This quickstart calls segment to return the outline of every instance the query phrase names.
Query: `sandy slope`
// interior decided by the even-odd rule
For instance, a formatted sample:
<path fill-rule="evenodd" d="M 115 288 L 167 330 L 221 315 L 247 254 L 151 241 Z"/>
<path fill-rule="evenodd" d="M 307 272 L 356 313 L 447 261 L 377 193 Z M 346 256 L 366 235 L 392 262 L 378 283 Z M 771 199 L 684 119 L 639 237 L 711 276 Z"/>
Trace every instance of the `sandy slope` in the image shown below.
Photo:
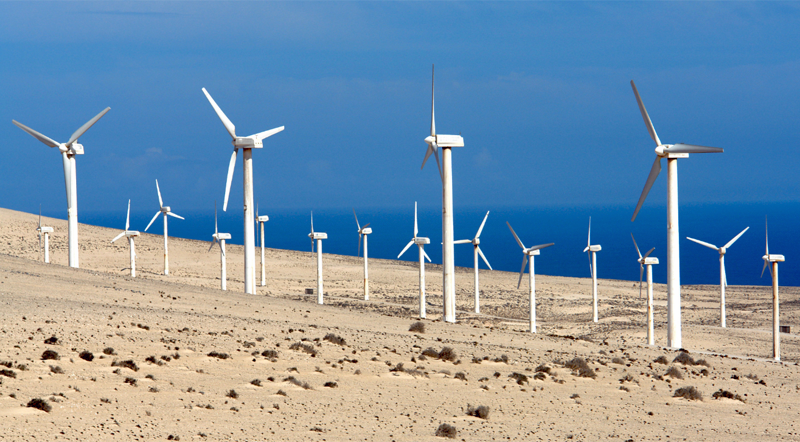
<path fill-rule="evenodd" d="M 637 285 L 628 281 L 600 281 L 600 324 L 591 324 L 590 289 L 586 279 L 536 276 L 540 334 L 527 333 L 527 289 L 516 290 L 517 275 L 505 272 L 482 272 L 482 315 L 472 314 L 472 270 L 457 269 L 459 324 L 427 319 L 425 333 L 408 332 L 417 315 L 417 266 L 387 260 L 371 260 L 371 301 L 361 301 L 362 261 L 351 257 L 325 255 L 326 305 L 320 306 L 302 290 L 314 286 L 314 261 L 309 253 L 268 250 L 267 288 L 259 288 L 259 297 L 242 294 L 242 247 L 228 247 L 229 292 L 218 291 L 219 256 L 202 241 L 170 240 L 171 276 L 162 276 L 162 237 L 147 234 L 137 239 L 139 278 L 129 279 L 127 243 L 107 243 L 118 231 L 81 224 L 81 270 L 66 268 L 66 221 L 46 220 L 56 229 L 51 251 L 55 265 L 37 262 L 36 216 L 0 209 L 0 359 L 10 365 L 0 387 L 1 440 L 175 440 L 432 440 L 441 422 L 455 426 L 462 440 L 800 440 L 800 428 L 795 428 L 800 400 L 800 342 L 795 334 L 782 335 L 784 364 L 771 362 L 771 296 L 768 288 L 728 287 L 728 330 L 719 329 L 716 286 L 684 286 L 684 344 L 695 360 L 704 359 L 708 365 L 688 366 L 672 362 L 678 352 L 644 346 L 644 316 Z M 782 323 L 797 326 L 800 289 L 786 287 L 782 292 Z M 441 315 L 440 268 L 429 267 L 429 319 Z M 657 287 L 657 344 L 665 344 L 665 289 Z M 562 364 L 578 356 L 586 359 L 597 378 L 580 377 Z M 457 356 L 455 362 L 419 357 L 424 349 L 451 347 Z M 694 386 L 705 396 L 701 402 L 672 397 L 676 387 Z M 466 415 L 467 404 L 488 406 L 491 412 L 487 420 Z M 53 408 L 50 414 L 24 406 L 32 398 L 44 398 Z M 720 388 L 740 396 L 744 400 L 711 398 Z M 112 361 L 133 360 L 139 371 L 112 365 Z M 59 353 L 60 360 L 40 360 L 45 349 Z M 322 339 L 330 333 L 344 339 L 344 346 Z M 298 343 L 316 352 L 315 356 L 289 347 Z M 550 367 L 550 373 L 533 378 L 539 365 Z M 684 379 L 663 376 L 674 366 Z M 226 360 L 207 356 L 213 351 L 230 355 Z M 91 362 L 78 357 L 84 350 L 94 354 Z M 267 350 L 277 351 L 277 359 L 261 356 Z M 528 376 L 519 385 L 512 373 Z M 59 338 L 55 345 L 43 342 L 52 336 Z M 104 348 L 114 348 L 114 355 L 103 355 Z M 653 362 L 663 355 L 669 364 Z"/>

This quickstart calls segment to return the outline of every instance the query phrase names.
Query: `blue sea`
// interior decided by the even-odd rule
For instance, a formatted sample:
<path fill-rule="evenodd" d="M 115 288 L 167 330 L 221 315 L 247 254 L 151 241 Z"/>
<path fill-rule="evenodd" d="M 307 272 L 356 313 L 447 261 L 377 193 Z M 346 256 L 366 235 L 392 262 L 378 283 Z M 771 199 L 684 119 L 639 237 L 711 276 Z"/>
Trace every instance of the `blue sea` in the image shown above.
<path fill-rule="evenodd" d="M 639 266 L 630 233 L 634 233 L 642 253 L 655 246 L 654 256 L 661 260 L 661 264 L 654 267 L 654 280 L 659 283 L 666 283 L 666 206 L 645 206 L 634 223 L 630 221 L 633 206 L 536 207 L 502 207 L 492 209 L 481 237 L 481 248 L 495 270 L 519 272 L 523 255 L 505 223 L 509 221 L 526 246 L 554 242 L 554 246 L 543 250 L 536 260 L 536 274 L 576 277 L 590 277 L 589 260 L 583 250 L 586 245 L 589 217 L 592 216 L 592 244 L 600 244 L 603 250 L 597 254 L 598 278 L 636 281 L 639 277 Z M 765 240 L 765 215 L 769 216 L 770 251 L 787 257 L 778 270 L 782 286 L 800 286 L 799 256 L 793 252 L 800 249 L 800 203 L 682 204 L 680 208 L 681 260 L 681 284 L 719 284 L 719 253 L 684 239 L 689 236 L 721 247 L 747 226 L 751 227 L 729 250 L 725 258 L 728 283 L 732 285 L 771 285 L 768 272 L 761 278 Z M 357 207 L 360 224 L 370 223 L 374 233 L 369 237 L 369 256 L 394 260 L 413 235 L 413 205 L 400 209 Z M 273 248 L 310 251 L 310 223 L 308 210 L 266 210 L 262 207 L 261 214 L 271 217 L 265 226 L 266 246 Z M 351 207 L 314 210 L 315 230 L 327 233 L 329 238 L 323 245 L 323 252 L 356 256 L 358 247 L 358 235 Z M 170 218 L 169 231 L 171 236 L 210 241 L 214 226 L 214 211 L 180 212 L 186 221 Z M 425 250 L 435 263 L 441 263 L 441 206 L 419 206 L 419 235 L 429 237 L 432 243 Z M 470 207 L 456 208 L 455 213 L 455 239 L 473 239 L 487 209 Z M 82 211 L 79 222 L 119 229 L 125 226 L 125 210 L 113 212 Z M 220 231 L 232 233 L 232 243 L 242 244 L 243 221 L 241 209 L 230 209 L 219 214 Z M 456 245 L 456 266 L 470 267 L 474 264 L 471 245 Z M 133 212 L 131 216 L 131 228 L 143 231 L 153 212 Z M 162 224 L 160 219 L 150 227 L 149 233 L 162 233 Z M 416 262 L 417 256 L 412 249 L 400 259 Z M 61 212 L 46 215 L 63 218 Z"/>

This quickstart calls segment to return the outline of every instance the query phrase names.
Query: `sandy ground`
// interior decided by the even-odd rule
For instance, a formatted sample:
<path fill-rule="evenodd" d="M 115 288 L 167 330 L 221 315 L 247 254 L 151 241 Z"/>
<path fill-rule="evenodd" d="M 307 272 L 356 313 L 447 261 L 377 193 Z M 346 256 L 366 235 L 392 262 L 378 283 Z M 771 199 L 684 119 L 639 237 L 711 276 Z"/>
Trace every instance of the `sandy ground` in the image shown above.
<path fill-rule="evenodd" d="M 311 253 L 267 250 L 267 287 L 259 287 L 257 296 L 243 294 L 242 247 L 228 246 L 228 292 L 219 291 L 219 254 L 207 242 L 170 239 L 170 276 L 163 276 L 163 236 L 145 234 L 137 239 L 137 279 L 129 278 L 128 242 L 108 243 L 120 231 L 81 224 L 81 270 L 67 268 L 66 221 L 45 219 L 56 230 L 51 241 L 52 265 L 42 264 L 38 251 L 35 215 L 0 209 L 0 370 L 0 413 L 3 417 L 0 440 L 371 440 L 400 441 L 445 440 L 434 435 L 441 424 L 454 426 L 457 440 L 800 440 L 800 340 L 795 333 L 782 335 L 782 363 L 771 362 L 771 288 L 728 286 L 728 329 L 719 328 L 718 286 L 683 286 L 683 342 L 689 358 L 706 365 L 687 365 L 672 361 L 681 354 L 673 349 L 645 346 L 644 302 L 639 298 L 638 282 L 600 280 L 600 323 L 592 323 L 590 280 L 537 275 L 538 334 L 528 333 L 527 277 L 518 291 L 516 273 L 481 271 L 481 315 L 473 314 L 472 269 L 457 269 L 458 324 L 441 322 L 441 268 L 428 265 L 428 315 L 423 332 L 409 332 L 418 315 L 418 270 L 416 264 L 370 259 L 370 301 L 363 301 L 361 259 L 325 254 L 325 306 L 303 291 L 315 286 L 315 262 Z M 781 322 L 797 331 L 800 289 L 781 288 Z M 666 345 L 665 286 L 656 286 L 656 344 Z M 703 400 L 673 397 L 681 387 L 696 387 Z M 427 348 L 438 354 L 446 347 L 452 349 L 453 359 L 420 356 Z M 488 406 L 488 419 L 467 415 L 469 407 Z M 39 397 L 52 407 L 49 413 L 25 405 Z M 569 363 L 577 357 L 586 360 L 588 369 Z M 42 360 L 46 350 L 57 353 L 58 359 Z M 735 398 L 713 398 L 721 390 Z M 209 356 L 213 351 L 228 358 Z"/>

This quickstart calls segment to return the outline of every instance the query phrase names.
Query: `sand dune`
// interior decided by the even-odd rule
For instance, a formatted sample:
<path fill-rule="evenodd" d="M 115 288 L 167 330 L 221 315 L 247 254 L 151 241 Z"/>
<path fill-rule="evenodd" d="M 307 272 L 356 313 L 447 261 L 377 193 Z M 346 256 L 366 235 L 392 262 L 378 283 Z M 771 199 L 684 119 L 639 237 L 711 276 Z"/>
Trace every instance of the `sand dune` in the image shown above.
<path fill-rule="evenodd" d="M 717 286 L 683 287 L 683 343 L 690 353 L 683 362 L 703 360 L 701 366 L 673 362 L 680 352 L 645 345 L 644 303 L 639 299 L 638 282 L 600 280 L 600 323 L 591 323 L 590 280 L 537 275 L 538 334 L 527 333 L 527 291 L 516 289 L 516 273 L 482 271 L 481 315 L 472 314 L 472 269 L 457 269 L 458 324 L 441 323 L 441 268 L 428 267 L 428 318 L 424 333 L 408 331 L 417 316 L 417 267 L 413 264 L 388 260 L 370 260 L 371 301 L 361 300 L 361 259 L 325 254 L 325 306 L 303 290 L 315 286 L 315 263 L 310 253 L 270 249 L 267 254 L 267 287 L 258 287 L 258 296 L 243 295 L 242 247 L 228 245 L 228 292 L 219 291 L 219 254 L 207 242 L 170 239 L 170 277 L 162 276 L 162 236 L 145 234 L 137 239 L 137 279 L 128 277 L 128 244 L 109 242 L 119 231 L 81 224 L 81 270 L 66 267 L 66 221 L 46 219 L 56 229 L 51 242 L 51 266 L 38 259 L 35 215 L 0 209 L 0 363 L 0 414 L 4 420 L 0 440 L 385 440 L 408 441 L 433 440 L 441 423 L 454 426 L 459 440 L 800 440 L 800 428 L 795 427 L 800 395 L 800 341 L 794 333 L 782 335 L 783 363 L 771 362 L 771 291 L 765 287 L 728 287 L 728 329 L 719 328 Z M 782 288 L 782 324 L 797 327 L 800 289 Z M 656 343 L 666 342 L 665 286 L 656 287 Z M 681 387 L 696 387 L 703 400 L 673 397 Z M 37 397 L 52 407 L 49 413 L 24 406 Z M 466 414 L 470 407 L 488 406 L 487 419 Z M 58 359 L 41 359 L 47 350 L 57 353 Z"/>

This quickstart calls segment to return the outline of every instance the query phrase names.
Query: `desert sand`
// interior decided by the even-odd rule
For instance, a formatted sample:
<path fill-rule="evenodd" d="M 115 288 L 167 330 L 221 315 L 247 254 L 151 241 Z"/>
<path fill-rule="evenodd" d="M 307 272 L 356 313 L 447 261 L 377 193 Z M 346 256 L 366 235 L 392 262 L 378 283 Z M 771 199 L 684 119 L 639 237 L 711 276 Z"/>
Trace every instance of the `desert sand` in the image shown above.
<path fill-rule="evenodd" d="M 473 314 L 472 269 L 457 268 L 458 324 L 441 322 L 441 267 L 427 266 L 428 320 L 422 320 L 425 332 L 408 330 L 418 319 L 418 270 L 415 263 L 370 259 L 370 301 L 362 300 L 362 260 L 354 257 L 325 255 L 325 306 L 304 291 L 315 286 L 315 260 L 310 253 L 268 249 L 266 285 L 254 296 L 243 293 L 242 246 L 228 245 L 228 291 L 219 290 L 219 251 L 208 252 L 209 242 L 170 238 L 170 276 L 162 275 L 162 235 L 144 234 L 137 239 L 137 278 L 129 278 L 128 242 L 108 243 L 120 231 L 80 224 L 81 270 L 67 267 L 66 220 L 45 219 L 56 230 L 51 240 L 51 264 L 43 264 L 38 252 L 36 215 L 0 209 L 0 363 L 1 440 L 365 440 L 398 441 L 447 440 L 434 435 L 442 423 L 454 426 L 456 440 L 663 440 L 800 440 L 800 341 L 797 336 L 800 289 L 781 287 L 781 324 L 792 326 L 792 334 L 782 334 L 782 363 L 772 362 L 771 288 L 732 286 L 727 288 L 728 329 L 719 328 L 718 286 L 683 286 L 683 342 L 688 354 L 658 346 L 666 343 L 666 287 L 655 286 L 656 347 L 645 346 L 645 312 L 636 281 L 599 280 L 600 323 L 591 323 L 591 280 L 537 275 L 538 334 L 528 333 L 527 277 L 519 290 L 515 272 L 481 271 L 481 315 Z M 703 399 L 675 398 L 675 391 L 693 386 Z M 37 397 L 52 408 L 47 412 L 26 405 Z M 58 359 L 43 359 L 46 351 Z"/>

